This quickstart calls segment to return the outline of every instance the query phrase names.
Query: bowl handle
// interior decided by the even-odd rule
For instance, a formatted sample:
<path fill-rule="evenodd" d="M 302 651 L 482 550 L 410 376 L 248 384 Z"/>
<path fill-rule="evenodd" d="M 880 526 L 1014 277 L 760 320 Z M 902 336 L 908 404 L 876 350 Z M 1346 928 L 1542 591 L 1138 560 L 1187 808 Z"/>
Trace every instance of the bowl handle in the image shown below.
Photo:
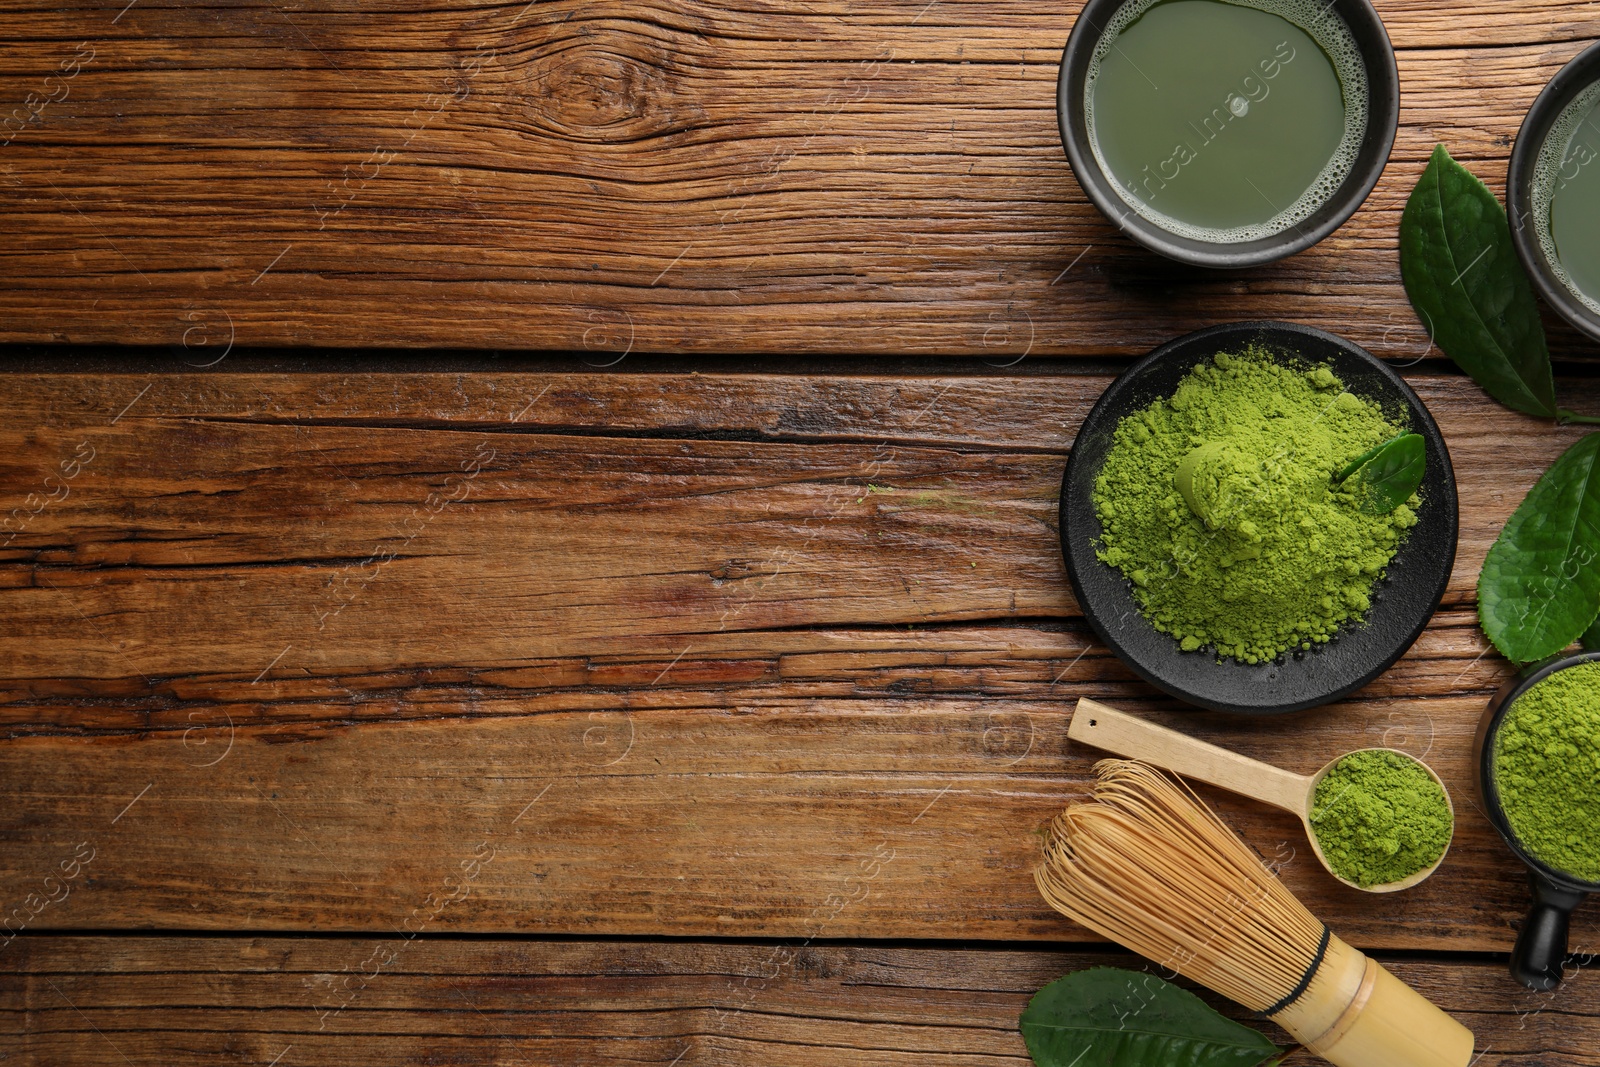
<path fill-rule="evenodd" d="M 1567 954 L 1570 913 L 1587 895 L 1580 891 L 1562 887 L 1536 872 L 1530 872 L 1534 900 L 1520 933 L 1510 959 L 1510 973 L 1527 988 L 1544 992 L 1553 991 L 1563 979 L 1563 962 Z"/>

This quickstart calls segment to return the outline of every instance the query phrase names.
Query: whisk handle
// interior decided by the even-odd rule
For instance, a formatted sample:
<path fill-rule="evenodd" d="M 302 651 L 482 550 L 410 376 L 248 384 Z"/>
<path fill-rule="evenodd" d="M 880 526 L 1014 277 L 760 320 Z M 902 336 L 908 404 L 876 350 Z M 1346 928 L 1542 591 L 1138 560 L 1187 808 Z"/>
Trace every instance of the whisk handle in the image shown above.
<path fill-rule="evenodd" d="M 1471 1032 L 1376 962 L 1337 938 L 1332 936 L 1323 961 L 1303 996 L 1273 1018 L 1309 1049 L 1336 1067 L 1471 1067 L 1475 1041 Z"/>
<path fill-rule="evenodd" d="M 1169 771 L 1284 809 L 1302 818 L 1307 813 L 1312 779 L 1241 755 L 1128 714 L 1092 699 L 1080 698 L 1068 731 L 1069 738 L 1121 756 L 1138 759 Z"/>

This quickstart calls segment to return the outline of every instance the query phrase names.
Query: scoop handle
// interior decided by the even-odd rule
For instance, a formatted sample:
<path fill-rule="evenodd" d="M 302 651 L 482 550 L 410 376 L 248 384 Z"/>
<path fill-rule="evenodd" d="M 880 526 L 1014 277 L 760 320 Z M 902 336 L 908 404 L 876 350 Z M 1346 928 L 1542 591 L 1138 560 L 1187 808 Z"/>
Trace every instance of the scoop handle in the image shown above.
<path fill-rule="evenodd" d="M 1277 807 L 1303 818 L 1307 815 L 1313 779 L 1252 759 L 1136 717 L 1089 698 L 1079 698 L 1068 732 L 1068 738 L 1126 757 L 1139 759 L 1167 770 Z"/>
<path fill-rule="evenodd" d="M 1534 900 L 1518 937 L 1510 961 L 1510 973 L 1523 985 L 1536 991 L 1547 992 L 1554 990 L 1563 979 L 1563 963 L 1567 954 L 1570 915 L 1586 894 L 1558 886 L 1536 872 L 1530 872 Z"/>

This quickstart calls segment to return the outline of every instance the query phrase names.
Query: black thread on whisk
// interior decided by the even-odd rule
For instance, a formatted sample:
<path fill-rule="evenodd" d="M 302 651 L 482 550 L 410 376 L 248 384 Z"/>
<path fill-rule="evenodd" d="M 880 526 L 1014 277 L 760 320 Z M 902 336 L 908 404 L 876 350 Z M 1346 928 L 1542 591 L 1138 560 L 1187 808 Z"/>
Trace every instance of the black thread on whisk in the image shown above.
<path fill-rule="evenodd" d="M 1323 961 L 1331 939 L 1331 929 L 1325 924 L 1318 948 L 1306 972 L 1294 988 L 1279 1002 L 1259 1013 L 1261 1018 L 1269 1018 L 1281 1012 L 1294 1003 L 1306 991 Z"/>

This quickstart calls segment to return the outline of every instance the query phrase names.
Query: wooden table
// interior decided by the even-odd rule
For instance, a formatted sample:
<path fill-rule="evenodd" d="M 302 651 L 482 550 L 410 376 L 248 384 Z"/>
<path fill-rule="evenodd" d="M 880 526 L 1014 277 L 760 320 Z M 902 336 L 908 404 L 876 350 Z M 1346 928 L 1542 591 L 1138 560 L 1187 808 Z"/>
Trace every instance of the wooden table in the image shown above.
<path fill-rule="evenodd" d="M 1015 1019 L 1034 989 L 1089 963 L 1141 966 L 1048 910 L 1029 878 L 1043 825 L 1085 785 L 1094 757 L 1065 740 L 1072 701 L 1089 694 L 1303 772 L 1348 748 L 1383 743 L 1427 755 L 1452 787 L 1462 819 L 1448 864 L 1419 890 L 1381 900 L 1341 889 L 1312 862 L 1295 821 L 1222 796 L 1215 802 L 1318 914 L 1475 1029 L 1483 1065 L 1600 1065 L 1600 966 L 1579 967 L 1555 995 L 1523 992 L 1503 970 L 1527 889 L 1472 799 L 1469 740 L 1489 693 L 1511 674 L 1475 626 L 1474 581 L 1488 546 L 1529 485 L 1580 434 L 1507 413 L 1448 367 L 1407 308 L 1394 257 L 1398 211 L 1436 140 L 1497 186 L 1522 113 L 1546 78 L 1600 32 L 1600 2 L 1379 0 L 1400 56 L 1406 103 L 1394 160 L 1367 206 L 1338 234 L 1290 262 L 1239 274 L 1193 274 L 1116 238 L 1071 179 L 1053 122 L 1054 63 L 1075 13 L 982 0 L 773 3 L 611 2 L 181 5 L 116 4 L 0 13 L 3 100 L 38 112 L 0 151 L 0 339 L 12 344 L 0 386 L 0 498 L 14 522 L 0 551 L 0 889 L 15 937 L 0 941 L 0 1064 L 1025 1065 Z M 1403 364 L 1447 435 L 1460 481 L 1463 537 L 1446 602 L 1414 649 L 1380 680 L 1333 708 L 1263 722 L 1187 712 L 1134 679 L 1090 634 L 1065 582 L 1054 523 L 1061 468 L 1083 414 L 1129 356 L 1190 328 L 1243 317 L 1284 317 L 1334 329 Z M 1600 407 L 1592 347 L 1551 324 L 1570 407 Z M 1600 906 L 1573 927 L 1579 964 L 1600 948 Z"/>

